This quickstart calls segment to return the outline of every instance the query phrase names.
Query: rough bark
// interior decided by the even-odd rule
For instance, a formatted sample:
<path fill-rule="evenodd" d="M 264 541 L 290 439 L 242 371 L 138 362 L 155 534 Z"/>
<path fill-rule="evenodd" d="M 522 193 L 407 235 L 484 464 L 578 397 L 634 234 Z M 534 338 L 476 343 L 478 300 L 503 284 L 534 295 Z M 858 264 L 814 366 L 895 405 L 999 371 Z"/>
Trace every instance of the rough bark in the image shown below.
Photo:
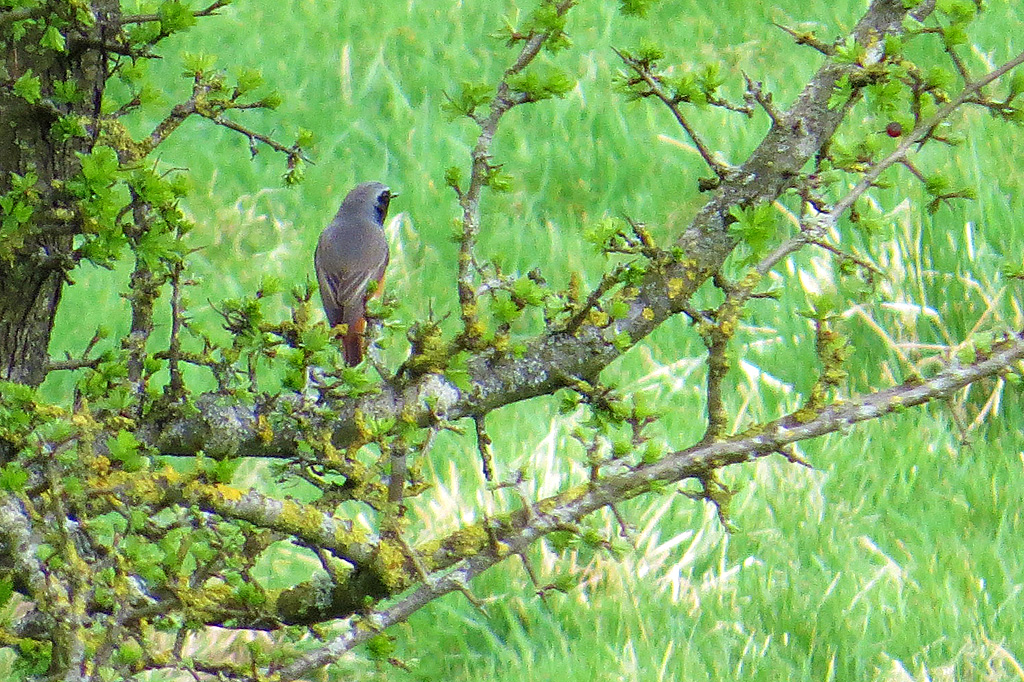
<path fill-rule="evenodd" d="M 96 125 L 91 125 L 89 137 L 58 141 L 52 134 L 53 123 L 61 116 L 77 116 L 96 123 L 107 77 L 107 53 L 98 47 L 106 43 L 110 26 L 115 26 L 120 10 L 116 0 L 93 0 L 91 7 L 95 21 L 87 27 L 80 24 L 77 33 L 69 38 L 64 52 L 39 47 L 44 25 L 23 24 L 28 30 L 19 39 L 6 20 L 0 26 L 0 72 L 6 71 L 5 79 L 12 83 L 30 71 L 42 80 L 41 99 L 31 103 L 8 88 L 0 89 L 0 194 L 12 188 L 12 174 L 36 173 L 41 198 L 23 244 L 14 249 L 9 259 L 0 258 L 0 379 L 37 385 L 45 379 L 50 338 L 62 290 L 73 262 L 71 258 L 75 225 L 58 217 L 63 183 L 80 171 L 80 165 L 75 153 L 88 151 L 95 141 Z M 59 102 L 48 89 L 56 81 L 73 81 L 81 94 L 74 102 Z M 68 3 L 52 3 L 36 9 L 33 13 L 36 17 L 74 12 Z M 5 230 L 0 239 L 10 239 L 11 233 Z"/>

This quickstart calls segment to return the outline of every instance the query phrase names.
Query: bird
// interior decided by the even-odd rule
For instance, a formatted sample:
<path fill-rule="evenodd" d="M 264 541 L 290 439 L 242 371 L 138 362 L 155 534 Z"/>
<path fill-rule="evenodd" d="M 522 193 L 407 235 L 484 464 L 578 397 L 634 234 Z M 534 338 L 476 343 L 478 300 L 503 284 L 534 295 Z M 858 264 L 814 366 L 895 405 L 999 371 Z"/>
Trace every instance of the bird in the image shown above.
<path fill-rule="evenodd" d="M 389 247 L 383 226 L 391 200 L 396 196 L 387 185 L 379 182 L 366 182 L 356 186 L 347 194 L 334 218 L 320 235 L 314 255 L 314 264 L 325 314 L 331 327 L 346 323 L 347 327 L 342 338 L 342 353 L 347 366 L 356 366 L 362 361 L 365 342 L 366 310 L 370 281 L 377 284 L 372 296 L 378 296 L 382 294 L 385 273 L 389 260 Z"/>

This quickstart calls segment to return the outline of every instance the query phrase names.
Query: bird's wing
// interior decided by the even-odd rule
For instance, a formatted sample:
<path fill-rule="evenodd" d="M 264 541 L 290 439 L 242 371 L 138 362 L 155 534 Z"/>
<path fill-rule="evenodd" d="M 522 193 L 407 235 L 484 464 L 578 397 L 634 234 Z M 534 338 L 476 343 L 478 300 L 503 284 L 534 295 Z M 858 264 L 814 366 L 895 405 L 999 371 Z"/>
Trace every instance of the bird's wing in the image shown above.
<path fill-rule="evenodd" d="M 362 317 L 365 309 L 366 290 L 371 280 L 380 281 L 388 262 L 388 255 L 386 250 L 377 261 L 364 269 L 343 268 L 329 269 L 325 272 L 319 273 L 322 277 L 321 290 L 329 320 L 332 326 L 345 322 L 352 323 Z"/>
<path fill-rule="evenodd" d="M 371 278 L 376 273 L 368 271 L 345 271 L 325 274 L 326 290 L 328 294 L 328 305 L 336 312 L 336 316 L 332 315 L 331 324 L 337 324 L 353 321 L 357 317 L 361 315 L 366 289 Z"/>

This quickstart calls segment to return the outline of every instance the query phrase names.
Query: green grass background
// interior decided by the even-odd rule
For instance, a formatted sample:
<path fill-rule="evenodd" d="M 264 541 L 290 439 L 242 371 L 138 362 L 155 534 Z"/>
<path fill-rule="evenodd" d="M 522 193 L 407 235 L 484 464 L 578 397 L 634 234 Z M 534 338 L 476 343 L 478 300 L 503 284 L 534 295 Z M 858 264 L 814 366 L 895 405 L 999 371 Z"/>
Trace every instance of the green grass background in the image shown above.
<path fill-rule="evenodd" d="M 952 405 L 912 411 L 801 446 L 814 471 L 773 460 L 731 471 L 724 478 L 738 490 L 731 512 L 737 531 L 725 534 L 712 510 L 681 495 L 625 504 L 635 547 L 623 559 L 538 547 L 532 556 L 541 581 L 576 575 L 583 586 L 539 599 L 521 566 L 509 561 L 472 583 L 486 616 L 457 594 L 439 600 L 393 631 L 408 672 L 387 666 L 376 670 L 361 651 L 344 660 L 335 679 L 460 680 L 1024 680 L 1023 447 L 1019 397 L 995 381 L 974 387 Z M 254 292 L 268 274 L 298 285 L 310 276 L 314 240 L 352 184 L 381 179 L 399 193 L 388 229 L 393 251 L 387 286 L 398 298 L 396 318 L 407 321 L 454 311 L 455 244 L 450 238 L 458 204 L 441 179 L 447 166 L 467 167 L 475 129 L 440 114 L 444 95 L 466 80 L 496 81 L 512 54 L 487 36 L 518 11 L 512 2 L 423 0 L 371 3 L 295 0 L 267 4 L 243 0 L 168 42 L 151 72 L 163 96 L 129 123 L 141 134 L 189 90 L 181 74 L 181 52 L 212 52 L 226 71 L 255 65 L 286 99 L 279 111 L 235 118 L 289 142 L 301 126 L 318 138 L 305 183 L 293 189 L 281 186 L 282 161 L 267 150 L 251 161 L 245 139 L 200 121 L 187 122 L 158 153 L 164 167 L 188 167 L 196 189 L 185 209 L 195 219 L 192 304 L 196 319 L 217 326 L 211 303 Z M 565 99 L 513 110 L 494 144 L 495 157 L 516 180 L 512 193 L 485 195 L 481 253 L 511 271 L 538 267 L 557 285 L 576 269 L 593 285 L 603 261 L 581 240 L 582 227 L 606 214 L 642 219 L 666 245 L 685 227 L 702 200 L 695 180 L 708 172 L 667 110 L 649 103 L 627 103 L 611 84 L 619 68 L 612 47 L 629 48 L 646 36 L 665 46 L 674 65 L 721 64 L 730 96 L 740 96 L 743 72 L 762 82 L 784 107 L 822 60 L 812 49 L 796 47 L 771 21 L 814 29 L 825 40 L 847 33 L 867 4 L 860 0 L 698 3 L 664 0 L 649 21 L 623 19 L 612 2 L 581 2 L 568 26 L 573 48 L 541 59 L 566 68 L 580 83 Z M 845 328 L 857 349 L 849 367 L 854 386 L 887 385 L 922 354 L 904 343 L 955 343 L 975 331 L 1021 327 L 1015 284 L 999 274 L 1004 262 L 1022 262 L 1020 132 L 977 111 L 962 114 L 969 135 L 961 147 L 928 149 L 918 162 L 924 170 L 942 169 L 978 190 L 978 197 L 926 215 L 920 190 L 907 173 L 893 175 L 898 190 L 878 192 L 889 229 L 866 242 L 843 234 L 847 246 L 868 250 L 887 274 L 880 301 L 846 309 Z M 755 303 L 735 347 L 743 352 L 728 399 L 738 427 L 792 409 L 815 380 L 813 334 L 801 315 L 810 294 L 838 287 L 829 258 L 809 251 L 778 268 L 779 303 Z M 702 346 L 682 319 L 669 322 L 610 368 L 605 377 L 629 392 L 641 392 L 666 412 L 657 435 L 668 447 L 684 447 L 702 434 Z M 559 415 L 551 398 L 502 409 L 488 419 L 502 473 L 527 466 L 539 494 L 581 477 L 580 451 L 569 436 L 580 414 Z M 437 485 L 413 506 L 421 529 L 439 534 L 477 516 L 486 503 L 471 441 L 446 434 L 423 465 Z M 84 266 L 67 292 L 55 334 L 54 351 L 79 351 L 100 324 L 127 329 L 126 267 L 110 272 Z M 976 73 L 1020 51 L 1021 10 L 1012 2 L 993 2 L 961 54 Z M 691 120 L 727 161 L 740 162 L 767 130 L 767 120 L 709 110 L 691 112 Z M 868 116 L 853 119 L 843 135 L 884 128 L 886 121 Z M 55 377 L 45 386 L 55 397 L 67 393 L 72 377 Z M 993 400 L 995 417 L 980 427 L 970 421 Z M 592 522 L 614 534 L 615 522 L 605 514 Z M 399 337 L 387 357 L 398 361 L 405 349 Z M 954 413 L 971 429 L 965 446 Z M 124 1 L 127 12 L 149 7 Z"/>

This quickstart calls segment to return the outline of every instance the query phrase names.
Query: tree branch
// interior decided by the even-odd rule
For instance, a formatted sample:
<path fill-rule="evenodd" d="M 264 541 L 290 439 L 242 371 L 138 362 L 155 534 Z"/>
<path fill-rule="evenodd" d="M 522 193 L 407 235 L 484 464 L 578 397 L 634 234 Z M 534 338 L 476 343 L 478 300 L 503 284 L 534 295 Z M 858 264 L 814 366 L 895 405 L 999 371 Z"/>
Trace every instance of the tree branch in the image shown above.
<path fill-rule="evenodd" d="M 160 14 L 140 14 L 138 15 L 131 15 L 120 17 L 120 24 L 124 25 L 131 24 L 158 22 L 162 20 Z M 230 4 L 231 0 L 218 0 L 204 9 L 192 13 L 194 17 L 201 17 L 215 15 L 217 14 L 217 10 Z"/>
<path fill-rule="evenodd" d="M 351 443 L 357 433 L 355 414 L 370 414 L 382 419 L 408 420 L 424 427 L 439 415 L 450 420 L 483 413 L 508 404 L 551 393 L 565 385 L 565 377 L 594 377 L 625 351 L 618 341 L 628 336 L 630 348 L 686 306 L 690 296 L 723 264 L 737 242 L 729 232 L 730 207 L 755 205 L 775 200 L 799 175 L 804 165 L 831 137 L 850 106 L 829 107 L 836 81 L 864 66 L 827 60 L 745 163 L 723 181 L 677 242 L 686 258 L 651 268 L 640 285 L 630 288 L 629 314 L 603 327 L 583 323 L 572 333 L 552 330 L 529 341 L 522 356 L 477 356 L 468 362 L 469 390 L 461 391 L 444 377 L 429 373 L 407 384 L 383 385 L 380 393 L 338 405 L 337 417 L 328 422 L 311 415 L 313 423 L 333 429 L 335 445 Z M 220 451 L 241 452 L 257 456 L 286 457 L 296 454 L 301 434 L 285 425 L 276 429 L 269 440 L 259 437 L 254 410 L 224 404 L 214 395 L 199 398 L 202 415 L 145 424 L 140 433 L 164 454 L 193 454 L 204 447 L 209 454 Z M 904 11 L 899 0 L 875 0 L 853 32 L 857 39 L 872 46 L 867 60 L 883 58 L 878 35 L 900 32 Z M 299 400 L 282 396 L 279 403 L 293 412 Z"/>
<path fill-rule="evenodd" d="M 541 537 L 575 522 L 609 504 L 639 496 L 664 483 L 677 483 L 690 478 L 699 478 L 718 468 L 744 463 L 777 452 L 791 444 L 843 430 L 851 425 L 949 396 L 982 378 L 1003 372 L 1005 368 L 1024 359 L 1024 335 L 1018 334 L 997 345 L 985 358 L 966 366 L 952 362 L 930 379 L 909 382 L 853 400 L 833 403 L 809 421 L 801 422 L 791 416 L 752 429 L 750 434 L 702 444 L 667 455 L 659 461 L 620 475 L 609 476 L 594 484 L 566 491 L 513 514 L 511 530 L 500 526 L 493 529 L 504 550 L 500 554 L 490 551 L 488 540 L 482 539 L 479 544 L 479 553 L 461 561 L 450 571 L 439 570 L 426 582 L 390 606 L 375 610 L 366 617 L 373 628 L 356 625 L 326 644 L 278 671 L 281 680 L 292 680 L 332 662 L 379 631 L 402 621 L 431 601 L 457 589 L 485 570 L 511 556 L 520 553 Z"/>

